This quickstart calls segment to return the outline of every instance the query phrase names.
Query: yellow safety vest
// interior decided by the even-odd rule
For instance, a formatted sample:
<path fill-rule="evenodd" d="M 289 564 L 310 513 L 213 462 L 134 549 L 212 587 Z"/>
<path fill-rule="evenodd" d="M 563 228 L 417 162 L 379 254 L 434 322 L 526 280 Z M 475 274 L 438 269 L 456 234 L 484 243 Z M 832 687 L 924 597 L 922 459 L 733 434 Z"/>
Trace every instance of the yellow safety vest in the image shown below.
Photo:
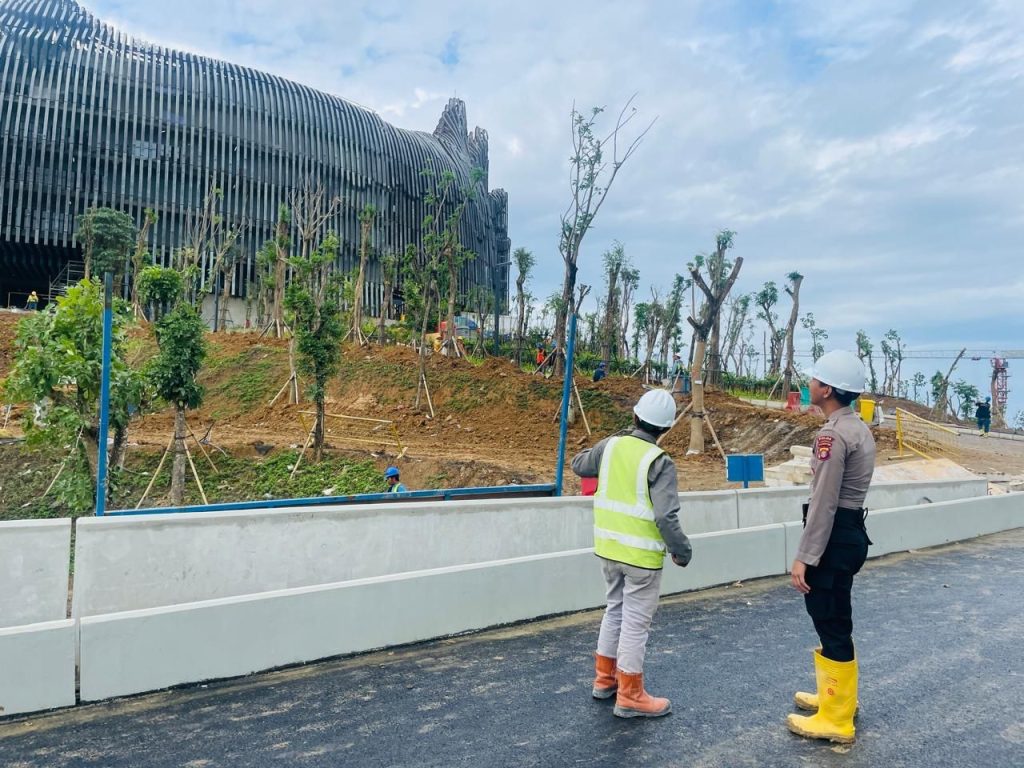
<path fill-rule="evenodd" d="M 627 436 L 609 439 L 603 453 L 597 490 L 594 497 L 594 519 L 595 553 L 604 558 L 648 569 L 662 569 L 666 546 L 655 522 L 655 516 L 648 485 L 648 473 L 651 465 L 664 451 L 657 446 L 635 437 Z"/>

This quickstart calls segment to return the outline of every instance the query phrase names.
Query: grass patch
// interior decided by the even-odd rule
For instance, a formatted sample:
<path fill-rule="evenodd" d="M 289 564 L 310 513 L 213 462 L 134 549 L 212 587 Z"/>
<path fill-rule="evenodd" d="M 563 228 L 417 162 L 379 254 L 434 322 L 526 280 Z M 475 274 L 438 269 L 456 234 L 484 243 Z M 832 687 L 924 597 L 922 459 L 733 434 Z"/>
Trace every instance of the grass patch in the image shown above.
<path fill-rule="evenodd" d="M 264 458 L 227 456 L 215 452 L 212 456 L 218 471 L 200 454 L 194 454 L 193 459 L 210 503 L 320 496 L 327 489 L 337 496 L 386 491 L 380 471 L 371 460 L 358 461 L 343 456 L 327 454 L 319 464 L 308 463 L 308 452 L 294 478 L 289 475 L 298 455 L 298 451 L 283 451 Z M 0 461 L 8 470 L 0 487 L 0 520 L 39 519 L 93 515 L 93 509 L 72 509 L 42 494 L 58 470 L 61 459 L 47 452 L 27 448 L 22 444 L 0 446 Z M 111 472 L 112 494 L 111 510 L 133 508 L 139 501 L 159 462 L 160 454 L 155 452 L 129 451 L 124 472 Z M 171 458 L 169 456 L 145 503 L 145 507 L 166 505 L 170 487 Z M 202 504 L 202 499 L 190 470 L 186 470 L 185 505 Z"/>

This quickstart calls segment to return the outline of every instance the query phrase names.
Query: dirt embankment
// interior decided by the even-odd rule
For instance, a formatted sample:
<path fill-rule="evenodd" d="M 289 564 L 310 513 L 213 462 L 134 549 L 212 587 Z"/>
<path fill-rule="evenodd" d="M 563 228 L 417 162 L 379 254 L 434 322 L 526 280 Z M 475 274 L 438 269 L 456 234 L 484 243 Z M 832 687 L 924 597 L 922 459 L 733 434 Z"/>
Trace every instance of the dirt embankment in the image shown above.
<path fill-rule="evenodd" d="M 397 463 L 411 488 L 549 482 L 554 480 L 559 431 L 558 416 L 562 382 L 523 371 L 506 359 L 487 358 L 483 362 L 434 356 L 426 362 L 426 379 L 436 416 L 429 417 L 425 393 L 419 387 L 418 357 L 411 348 L 347 345 L 339 374 L 328 387 L 328 450 L 355 459 L 370 459 L 381 467 Z M 313 420 L 311 403 L 288 403 L 288 341 L 249 334 L 210 334 L 209 355 L 200 379 L 207 392 L 203 406 L 188 417 L 196 435 L 237 458 L 260 463 L 303 445 Z M 768 463 L 786 460 L 792 444 L 809 445 L 821 417 L 761 409 L 720 393 L 708 393 L 705 408 L 726 452 L 764 453 Z M 582 417 L 570 425 L 567 456 L 631 424 L 631 408 L 645 389 L 638 380 L 612 376 L 596 384 L 581 375 L 577 384 L 591 434 L 587 434 Z M 682 489 L 724 488 L 724 465 L 707 431 L 704 455 L 687 457 L 690 423 L 684 418 L 662 444 L 678 463 Z M 173 429 L 173 413 L 163 408 L 134 422 L 130 434 L 131 450 L 158 455 L 168 443 Z M 0 377 L 8 370 L 15 316 L 0 316 Z M 153 352 L 153 344 L 146 329 L 132 332 L 129 358 L 140 367 Z M 566 472 L 567 490 L 575 491 L 579 484 L 571 472 Z M 678 399 L 679 409 L 685 408 L 689 398 Z"/>
<path fill-rule="evenodd" d="M 328 388 L 328 444 L 334 449 L 372 456 L 382 464 L 397 462 L 411 487 L 454 486 L 467 484 L 549 482 L 554 478 L 559 430 L 560 381 L 522 371 L 508 360 L 489 358 L 480 363 L 434 355 L 426 363 L 426 379 L 436 417 L 429 417 L 425 392 L 418 391 L 418 357 L 409 347 L 348 347 L 339 376 Z M 311 404 L 288 404 L 287 392 L 270 405 L 289 377 L 286 342 L 241 335 L 213 337 L 210 359 L 202 378 L 208 393 L 203 407 L 190 418 L 197 430 L 222 447 L 254 457 L 303 443 L 313 418 Z M 721 393 L 709 393 L 705 407 L 726 452 L 764 453 L 769 464 L 787 459 L 792 444 L 809 445 L 821 417 L 763 410 Z M 638 380 L 612 376 L 597 384 L 580 375 L 577 385 L 591 435 L 579 416 L 569 427 L 568 455 L 630 425 L 631 409 L 645 389 Z M 683 419 L 662 444 L 680 465 L 681 485 L 689 490 L 724 487 L 724 465 L 707 433 L 705 455 L 687 457 L 690 421 Z M 173 426 L 170 413 L 148 415 L 133 432 L 136 440 L 156 448 L 166 444 Z M 576 489 L 577 479 L 567 471 L 568 489 Z M 687 406 L 689 398 L 679 398 L 679 410 Z"/>
<path fill-rule="evenodd" d="M 14 362 L 14 345 L 17 323 L 26 314 L 2 310 L 0 314 L 0 379 L 4 379 Z"/>

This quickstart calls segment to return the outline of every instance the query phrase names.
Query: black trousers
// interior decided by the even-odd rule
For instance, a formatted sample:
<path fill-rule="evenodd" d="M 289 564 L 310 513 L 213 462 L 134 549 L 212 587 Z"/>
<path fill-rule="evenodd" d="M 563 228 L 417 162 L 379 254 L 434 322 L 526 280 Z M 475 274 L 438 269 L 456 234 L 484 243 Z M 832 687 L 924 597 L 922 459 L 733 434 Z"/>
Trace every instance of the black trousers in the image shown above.
<path fill-rule="evenodd" d="M 805 606 L 821 642 L 823 656 L 832 660 L 846 662 L 854 660 L 855 656 L 852 634 L 853 627 L 851 594 L 854 577 L 864 564 L 870 542 L 864 524 L 863 511 L 839 509 L 829 542 L 818 566 L 808 566 L 805 579 L 812 590 L 805 596 Z"/>

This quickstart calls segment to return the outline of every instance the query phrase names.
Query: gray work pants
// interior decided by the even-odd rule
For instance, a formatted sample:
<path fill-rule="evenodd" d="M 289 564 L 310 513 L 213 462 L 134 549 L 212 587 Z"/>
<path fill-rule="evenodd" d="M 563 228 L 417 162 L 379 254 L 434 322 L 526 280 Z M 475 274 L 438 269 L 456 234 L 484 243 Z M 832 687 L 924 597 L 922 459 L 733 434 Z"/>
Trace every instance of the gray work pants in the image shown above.
<path fill-rule="evenodd" d="M 651 624 L 658 605 L 662 571 L 645 569 L 601 558 L 606 585 L 607 606 L 602 621 L 598 642 L 598 654 L 617 659 L 617 668 L 628 673 L 642 673 L 644 663 L 645 651 Z"/>

